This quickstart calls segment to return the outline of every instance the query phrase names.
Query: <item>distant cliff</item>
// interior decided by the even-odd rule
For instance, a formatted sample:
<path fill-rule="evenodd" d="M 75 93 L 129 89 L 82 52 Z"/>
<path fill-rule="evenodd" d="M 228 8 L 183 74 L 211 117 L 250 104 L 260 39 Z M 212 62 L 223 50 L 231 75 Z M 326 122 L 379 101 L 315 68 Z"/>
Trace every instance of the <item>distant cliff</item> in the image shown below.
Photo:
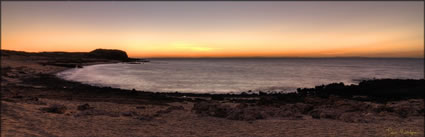
<path fill-rule="evenodd" d="M 64 62 L 74 62 L 78 61 L 81 62 L 81 60 L 93 60 L 95 59 L 100 60 L 98 59 L 105 60 L 109 60 L 128 61 L 136 60 L 134 59 L 128 58 L 128 56 L 126 52 L 121 50 L 111 49 L 96 49 L 90 52 L 37 52 L 29 52 L 19 51 L 5 50 L 1 50 L 1 56 L 9 56 L 13 55 L 24 56 L 30 56 L 41 57 L 54 58 L 57 60 L 61 60 Z"/>
<path fill-rule="evenodd" d="M 107 59 L 116 60 L 126 61 L 129 60 L 128 56 L 125 51 L 112 49 L 96 49 L 88 53 L 87 54 L 88 57 L 93 58 Z"/>

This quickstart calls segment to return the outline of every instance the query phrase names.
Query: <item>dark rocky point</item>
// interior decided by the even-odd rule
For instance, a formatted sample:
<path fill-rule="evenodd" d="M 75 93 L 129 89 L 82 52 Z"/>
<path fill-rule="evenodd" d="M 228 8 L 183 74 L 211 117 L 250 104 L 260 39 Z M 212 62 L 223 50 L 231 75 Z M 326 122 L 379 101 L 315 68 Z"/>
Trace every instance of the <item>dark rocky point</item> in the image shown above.
<path fill-rule="evenodd" d="M 88 53 L 88 56 L 94 58 L 108 59 L 117 60 L 125 61 L 129 60 L 128 56 L 125 52 L 121 50 L 107 49 L 97 49 Z"/>

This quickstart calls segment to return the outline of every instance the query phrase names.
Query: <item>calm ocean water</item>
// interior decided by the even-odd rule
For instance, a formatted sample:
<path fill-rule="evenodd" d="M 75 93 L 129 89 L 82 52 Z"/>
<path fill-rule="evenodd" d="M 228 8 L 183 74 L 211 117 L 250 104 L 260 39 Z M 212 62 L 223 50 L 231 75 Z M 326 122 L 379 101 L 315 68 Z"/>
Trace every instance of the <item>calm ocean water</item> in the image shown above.
<path fill-rule="evenodd" d="M 143 91 L 166 92 L 215 93 L 227 93 L 231 92 L 236 93 L 249 90 L 256 91 L 278 91 L 291 92 L 296 90 L 296 88 L 313 87 L 317 85 L 326 84 L 336 82 L 343 82 L 346 84 L 357 84 L 361 79 L 383 78 L 424 79 L 424 59 L 371 59 L 329 58 L 325 59 L 291 58 L 277 58 L 275 59 L 151 59 L 151 62 L 140 64 L 105 64 L 89 66 L 78 69 L 72 69 L 56 74 L 60 77 L 68 80 L 77 81 L 93 85 L 102 86 L 108 86 L 126 89 L 134 89 Z"/>

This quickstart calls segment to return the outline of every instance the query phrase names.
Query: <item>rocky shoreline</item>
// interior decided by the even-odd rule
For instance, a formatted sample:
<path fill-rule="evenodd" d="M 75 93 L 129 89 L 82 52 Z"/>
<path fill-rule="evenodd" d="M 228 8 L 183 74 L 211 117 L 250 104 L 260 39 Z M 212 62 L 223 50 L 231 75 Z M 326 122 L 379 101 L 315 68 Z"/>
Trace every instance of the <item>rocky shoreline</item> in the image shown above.
<path fill-rule="evenodd" d="M 182 127 L 171 134 L 178 136 L 198 136 L 205 133 L 209 136 L 250 136 L 278 136 L 282 134 L 297 136 L 309 136 L 316 135 L 314 131 L 308 130 L 306 135 L 280 130 L 268 133 L 258 132 L 268 130 L 260 128 L 255 131 L 249 131 L 227 134 L 216 134 L 216 132 L 206 132 L 207 128 L 215 127 L 223 132 L 249 129 L 257 124 L 271 128 L 278 122 L 288 123 L 295 122 L 308 126 L 315 122 L 325 126 L 331 123 L 339 125 L 345 128 L 362 128 L 360 127 L 351 127 L 355 124 L 365 124 L 363 128 L 370 128 L 367 126 L 386 126 L 396 130 L 398 124 L 418 132 L 416 135 L 423 135 L 424 97 L 424 80 L 409 80 L 383 79 L 362 81 L 359 85 L 346 85 L 339 83 L 319 86 L 309 89 L 298 89 L 296 93 L 270 93 L 214 94 L 166 93 L 159 93 L 120 89 L 108 87 L 97 87 L 65 80 L 58 78 L 54 74 L 63 70 L 80 66 L 103 63 L 115 63 L 125 61 L 138 61 L 134 59 L 129 59 L 119 51 L 112 51 L 114 56 L 104 56 L 105 53 L 111 55 L 111 51 L 98 50 L 92 54 L 86 53 L 31 53 L 2 50 L 2 64 L 1 68 L 2 80 L 1 86 L 2 96 L 2 135 L 67 136 L 77 136 L 81 135 L 96 136 L 170 136 L 166 132 L 156 131 L 149 131 L 149 129 L 160 126 L 165 129 L 174 127 L 180 123 Z M 238 123 L 238 129 L 225 129 L 228 126 L 216 127 L 218 123 L 210 122 L 211 117 L 225 123 Z M 114 123 L 116 120 L 133 123 L 144 129 L 130 130 L 134 125 L 117 127 Z M 78 134 L 72 135 L 71 132 L 77 132 L 78 127 L 83 127 L 90 123 L 100 126 L 87 129 Z M 389 133 L 384 130 L 378 129 L 372 133 L 360 134 L 367 136 L 382 136 Z M 93 134 L 90 130 L 106 129 L 111 127 L 118 129 L 104 134 Z M 70 123 L 77 124 L 62 129 L 47 123 Z M 317 136 L 343 135 L 336 133 L 321 130 L 322 135 Z M 102 121 L 98 121 L 99 118 L 111 125 L 101 127 Z M 42 125 L 36 129 L 28 128 L 35 124 Z M 199 127 L 193 127 L 189 124 L 204 125 Z M 345 136 L 356 136 L 359 134 L 355 133 Z M 58 117 L 59 121 L 50 121 Z M 73 123 L 77 120 L 81 123 Z"/>

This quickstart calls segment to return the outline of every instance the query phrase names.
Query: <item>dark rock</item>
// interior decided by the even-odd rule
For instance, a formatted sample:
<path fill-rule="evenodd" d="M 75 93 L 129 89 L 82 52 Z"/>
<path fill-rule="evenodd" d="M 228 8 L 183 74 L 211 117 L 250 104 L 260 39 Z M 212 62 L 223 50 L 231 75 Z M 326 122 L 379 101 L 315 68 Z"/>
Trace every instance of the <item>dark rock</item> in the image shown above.
<path fill-rule="evenodd" d="M 122 112 L 121 115 L 129 117 L 133 116 L 137 116 L 138 115 L 137 112 L 131 111 L 127 111 L 129 112 Z"/>
<path fill-rule="evenodd" d="M 312 118 L 316 119 L 320 119 L 320 111 L 312 111 L 310 115 L 312 116 Z"/>
<path fill-rule="evenodd" d="M 303 116 L 304 115 L 295 115 L 295 119 L 299 120 L 304 119 Z"/>
<path fill-rule="evenodd" d="M 146 107 L 144 106 L 137 106 L 136 109 L 146 109 Z"/>
<path fill-rule="evenodd" d="M 39 98 L 35 97 L 30 97 L 25 100 L 35 101 L 39 101 Z"/>
<path fill-rule="evenodd" d="M 35 97 L 29 97 L 25 99 L 25 103 L 39 105 L 46 105 L 46 103 L 39 100 L 39 98 Z"/>
<path fill-rule="evenodd" d="M 211 98 L 211 100 L 224 100 L 224 97 L 220 95 L 212 95 Z"/>
<path fill-rule="evenodd" d="M 118 117 L 121 115 L 117 112 L 111 112 L 103 110 L 91 109 L 86 109 L 88 110 L 81 111 L 73 116 L 76 116 L 74 117 L 87 116 L 98 116 L 100 115 L 114 117 Z"/>
<path fill-rule="evenodd" d="M 42 111 L 52 113 L 56 113 L 61 114 L 65 113 L 66 109 L 67 110 L 66 106 L 57 104 L 53 104 L 53 105 L 48 106 L 50 107 L 41 108 Z"/>
<path fill-rule="evenodd" d="M 334 111 L 330 111 L 326 110 L 328 111 L 323 111 L 320 113 L 320 117 L 323 118 L 333 119 L 337 119 L 339 117 L 340 113 L 335 113 Z"/>
<path fill-rule="evenodd" d="M 90 105 L 86 103 L 87 104 L 79 105 L 77 108 L 78 110 L 83 111 L 88 109 L 92 109 L 95 107 L 90 107 Z"/>
<path fill-rule="evenodd" d="M 125 52 L 121 50 L 104 49 L 97 49 L 88 53 L 88 56 L 94 58 L 109 59 L 116 60 L 127 61 L 129 59 L 126 53 L 127 52 Z"/>
<path fill-rule="evenodd" d="M 16 96 L 12 96 L 12 98 L 19 98 L 17 99 L 25 98 L 23 96 L 19 95 L 14 95 Z"/>
<path fill-rule="evenodd" d="M 154 116 L 146 115 L 140 115 L 135 119 L 137 119 L 145 121 L 149 121 L 154 119 Z"/>
<path fill-rule="evenodd" d="M 260 97 L 260 98 L 257 103 L 259 105 L 270 105 L 275 103 L 276 98 L 271 96 L 264 96 Z"/>

